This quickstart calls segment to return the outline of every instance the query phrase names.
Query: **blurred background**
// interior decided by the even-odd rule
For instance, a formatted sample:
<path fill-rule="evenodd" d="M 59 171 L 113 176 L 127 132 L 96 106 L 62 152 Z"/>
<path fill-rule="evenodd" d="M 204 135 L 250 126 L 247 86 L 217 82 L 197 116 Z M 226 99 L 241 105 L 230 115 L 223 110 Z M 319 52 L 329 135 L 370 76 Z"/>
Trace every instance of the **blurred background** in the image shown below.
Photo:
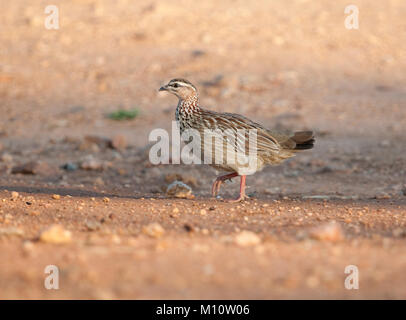
<path fill-rule="evenodd" d="M 404 211 L 406 152 L 406 2 L 402 0 L 373 1 L 367 0 L 351 1 L 359 10 L 359 30 L 349 30 L 344 26 L 346 1 L 272 0 L 173 1 L 89 0 L 56 1 L 59 12 L 59 30 L 47 30 L 44 25 L 48 1 L 0 1 L 0 182 L 3 189 L 30 193 L 96 197 L 105 195 L 135 198 L 149 197 L 164 198 L 166 186 L 175 179 L 180 179 L 192 186 L 195 196 L 209 199 L 210 182 L 215 178 L 214 170 L 202 167 L 167 166 L 153 167 L 148 160 L 148 134 L 155 128 L 170 129 L 177 102 L 173 96 L 158 93 L 158 87 L 176 77 L 185 77 L 198 87 L 202 106 L 216 111 L 241 113 L 271 128 L 310 129 L 316 132 L 317 148 L 276 168 L 270 168 L 248 180 L 251 194 L 263 200 L 300 196 L 327 196 L 366 201 L 370 199 L 388 199 Z M 17 226 L 33 224 L 24 234 L 29 238 L 35 236 L 42 224 L 22 218 L 11 223 Z M 223 196 L 233 196 L 237 190 L 237 182 L 224 189 Z M 199 292 L 172 297 L 203 297 Z M 66 217 L 66 226 L 74 231 L 77 226 Z M 240 292 L 257 297 L 270 297 L 265 294 L 252 295 L 250 290 Z M 107 293 L 107 298 L 120 296 L 120 291 Z M 11 209 L 5 206 L 1 214 L 6 215 Z M 78 295 L 93 294 L 90 289 Z M 152 288 L 147 297 L 155 297 Z"/>
<path fill-rule="evenodd" d="M 10 160 L 14 149 L 30 159 L 37 149 L 37 159 L 45 148 L 64 148 L 60 144 L 49 146 L 50 141 L 70 141 L 97 151 L 92 139 L 116 139 L 121 147 L 145 147 L 148 143 L 148 133 L 155 128 L 170 129 L 177 102 L 173 96 L 158 93 L 157 89 L 172 78 L 185 76 L 199 88 L 202 106 L 217 111 L 241 113 L 271 128 L 314 129 L 319 137 L 317 152 L 325 159 L 328 152 L 332 158 L 351 152 L 353 156 L 335 165 L 341 170 L 353 170 L 355 163 L 367 165 L 374 149 L 379 157 L 384 149 L 389 157 L 399 147 L 403 153 L 406 112 L 405 100 L 406 28 L 404 1 L 356 1 L 359 12 L 359 30 L 349 30 L 344 26 L 346 2 L 305 1 L 259 1 L 254 4 L 236 0 L 198 3 L 190 1 L 153 1 L 149 2 L 77 0 L 59 3 L 59 30 L 49 30 L 44 27 L 46 1 L 1 3 L 0 95 L 2 115 L 0 119 L 1 142 L 8 154 L 5 160 Z M 77 159 L 81 154 L 70 159 L 62 156 L 59 149 L 60 159 L 48 158 L 56 167 Z M 2 165 L 3 172 L 19 164 L 17 153 L 11 162 Z M 380 166 L 392 165 L 399 157 L 399 153 L 385 163 Z M 129 117 L 131 121 L 117 121 L 125 110 L 121 117 Z"/>
<path fill-rule="evenodd" d="M 405 1 L 358 1 L 360 30 L 347 30 L 344 25 L 346 1 L 305 1 L 259 1 L 254 4 L 236 0 L 230 1 L 196 3 L 191 1 L 98 1 L 76 0 L 59 3 L 59 30 L 47 30 L 44 26 L 46 1 L 17 1 L 12 3 L 2 2 L 1 7 L 1 86 L 2 130 L 10 136 L 24 140 L 27 136 L 39 140 L 98 131 L 106 132 L 123 132 L 135 143 L 146 143 L 146 128 L 159 124 L 156 114 L 173 116 L 176 101 L 171 97 L 157 95 L 157 88 L 172 78 L 181 76 L 189 79 L 200 89 L 202 104 L 215 110 L 241 112 L 271 125 L 276 121 L 297 115 L 296 125 L 331 131 L 336 134 L 382 135 L 403 130 L 405 116 L 405 45 L 406 22 L 404 18 L 406 7 Z M 128 109 L 138 108 L 143 115 L 131 128 L 106 121 L 104 115 L 119 108 Z"/>

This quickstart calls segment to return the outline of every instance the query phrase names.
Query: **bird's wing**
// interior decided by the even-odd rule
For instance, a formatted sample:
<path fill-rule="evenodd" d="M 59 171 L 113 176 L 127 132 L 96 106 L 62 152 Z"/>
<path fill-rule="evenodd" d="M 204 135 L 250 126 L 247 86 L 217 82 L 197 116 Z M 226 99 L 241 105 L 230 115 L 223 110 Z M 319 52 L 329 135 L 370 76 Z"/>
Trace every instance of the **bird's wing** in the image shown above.
<path fill-rule="evenodd" d="M 256 140 L 256 150 L 259 155 L 268 155 L 271 153 L 278 153 L 282 148 L 277 138 L 271 134 L 271 132 L 259 124 L 239 114 L 227 113 L 219 113 L 207 110 L 202 110 L 202 122 L 203 127 L 212 130 L 220 129 L 222 131 L 231 130 L 233 134 L 237 137 L 237 141 L 236 148 L 240 151 L 248 152 L 249 144 L 248 145 L 249 137 L 249 130 L 256 130 L 257 139 Z"/>

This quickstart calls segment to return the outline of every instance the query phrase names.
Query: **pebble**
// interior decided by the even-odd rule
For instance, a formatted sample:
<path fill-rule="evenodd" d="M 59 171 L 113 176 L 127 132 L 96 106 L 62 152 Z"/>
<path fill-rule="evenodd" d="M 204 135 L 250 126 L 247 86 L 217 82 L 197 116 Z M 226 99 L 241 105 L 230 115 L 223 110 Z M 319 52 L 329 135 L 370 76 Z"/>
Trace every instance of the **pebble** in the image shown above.
<path fill-rule="evenodd" d="M 96 145 L 101 148 L 105 148 L 109 146 L 111 143 L 109 139 L 107 138 L 94 135 L 89 135 L 85 136 L 82 144 L 81 147 L 82 151 L 84 149 L 91 148 L 93 143 L 94 146 L 95 145 Z"/>
<path fill-rule="evenodd" d="M 53 194 L 52 197 L 53 199 L 58 200 L 62 197 L 61 196 L 57 194 Z"/>
<path fill-rule="evenodd" d="M 14 200 L 18 199 L 19 195 L 19 193 L 15 191 L 12 191 L 11 194 L 11 198 Z"/>
<path fill-rule="evenodd" d="M 196 49 L 192 51 L 191 54 L 194 57 L 199 57 L 204 55 L 207 53 L 204 50 Z"/>
<path fill-rule="evenodd" d="M 78 166 L 74 163 L 67 163 L 63 165 L 62 164 L 61 168 L 69 172 L 70 172 L 74 171 L 78 169 Z"/>
<path fill-rule="evenodd" d="M 122 150 L 126 149 L 127 145 L 127 143 L 126 138 L 122 135 L 117 135 L 113 137 L 110 142 L 109 145 L 112 149 L 118 150 Z"/>
<path fill-rule="evenodd" d="M 22 247 L 24 251 L 24 253 L 28 253 L 32 251 L 34 249 L 34 245 L 32 241 L 27 241 L 29 240 L 25 241 L 24 240 Z"/>
<path fill-rule="evenodd" d="M 0 236 L 2 235 L 11 236 L 15 235 L 16 236 L 21 236 L 25 233 L 24 232 L 22 229 L 14 227 L 9 227 L 5 228 L 0 228 Z"/>
<path fill-rule="evenodd" d="M 22 165 L 13 167 L 11 171 L 12 174 L 23 174 L 42 175 L 46 176 L 50 175 L 54 175 L 57 171 L 55 169 L 45 162 L 41 161 L 32 161 Z"/>
<path fill-rule="evenodd" d="M 342 240 L 344 237 L 343 231 L 340 225 L 340 224 L 337 223 L 333 221 L 316 227 L 311 230 L 310 233 L 311 238 L 322 241 L 327 241 L 336 242 Z"/>
<path fill-rule="evenodd" d="M 86 170 L 90 170 L 99 171 L 103 170 L 103 164 L 100 160 L 96 159 L 91 155 L 89 155 L 84 159 L 80 165 L 80 168 Z"/>
<path fill-rule="evenodd" d="M 262 242 L 261 241 L 260 237 L 256 234 L 250 231 L 241 231 L 240 233 L 235 236 L 234 240 L 236 244 L 240 246 L 245 247 L 256 245 L 257 245 Z"/>
<path fill-rule="evenodd" d="M 375 199 L 379 200 L 390 199 L 391 197 L 392 196 L 387 193 L 379 193 L 381 194 L 377 194 L 375 197 Z"/>
<path fill-rule="evenodd" d="M 184 224 L 184 229 L 188 232 L 193 232 L 194 230 L 193 226 L 187 223 Z"/>
<path fill-rule="evenodd" d="M 40 236 L 39 237 L 40 241 L 47 243 L 59 244 L 63 244 L 70 243 L 72 239 L 72 235 L 70 231 L 66 230 L 60 225 L 52 225 L 52 226 L 41 232 Z"/>
<path fill-rule="evenodd" d="M 397 228 L 392 231 L 392 235 L 397 238 L 405 237 L 406 235 L 406 230 L 404 230 L 401 228 Z"/>
<path fill-rule="evenodd" d="M 165 231 L 163 227 L 158 223 L 151 223 L 147 225 L 142 228 L 143 233 L 149 236 L 154 238 L 158 238 L 164 235 Z"/>
<path fill-rule="evenodd" d="M 192 188 L 186 184 L 180 181 L 175 181 L 169 185 L 167 189 L 166 193 L 168 196 L 172 196 L 178 198 L 191 198 L 192 194 Z"/>
<path fill-rule="evenodd" d="M 105 184 L 103 179 L 101 177 L 97 177 L 94 181 L 93 183 L 96 185 L 101 186 L 103 186 Z"/>
<path fill-rule="evenodd" d="M 14 160 L 13 159 L 12 155 L 8 154 L 9 153 L 4 153 L 0 158 L 0 160 L 4 162 L 10 163 Z"/>
<path fill-rule="evenodd" d="M 87 220 L 85 226 L 86 224 L 87 229 L 90 231 L 95 231 L 100 229 L 101 227 L 101 223 L 97 221 L 93 220 Z"/>

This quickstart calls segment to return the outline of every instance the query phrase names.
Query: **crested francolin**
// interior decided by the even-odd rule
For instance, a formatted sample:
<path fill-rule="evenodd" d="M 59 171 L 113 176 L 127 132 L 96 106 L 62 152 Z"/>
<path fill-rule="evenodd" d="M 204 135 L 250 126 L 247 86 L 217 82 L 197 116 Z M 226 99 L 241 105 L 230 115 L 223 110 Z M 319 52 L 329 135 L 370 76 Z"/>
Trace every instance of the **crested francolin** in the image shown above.
<path fill-rule="evenodd" d="M 167 91 L 177 96 L 179 100 L 176 110 L 176 118 L 181 134 L 190 129 L 195 130 L 200 136 L 201 157 L 206 163 L 209 158 L 209 164 L 217 169 L 230 173 L 217 177 L 212 186 L 212 194 L 216 197 L 223 182 L 237 176 L 241 176 L 239 197 L 234 201 L 240 201 L 246 199 L 245 190 L 246 175 L 262 170 L 265 165 L 275 165 L 280 163 L 284 160 L 293 156 L 299 151 L 313 148 L 315 140 L 311 131 L 302 131 L 288 134 L 266 129 L 261 125 L 239 114 L 214 112 L 199 107 L 198 93 L 196 87 L 186 79 L 173 79 L 166 85 L 160 88 L 159 91 Z M 213 147 L 211 139 L 221 136 L 222 140 L 216 140 Z"/>

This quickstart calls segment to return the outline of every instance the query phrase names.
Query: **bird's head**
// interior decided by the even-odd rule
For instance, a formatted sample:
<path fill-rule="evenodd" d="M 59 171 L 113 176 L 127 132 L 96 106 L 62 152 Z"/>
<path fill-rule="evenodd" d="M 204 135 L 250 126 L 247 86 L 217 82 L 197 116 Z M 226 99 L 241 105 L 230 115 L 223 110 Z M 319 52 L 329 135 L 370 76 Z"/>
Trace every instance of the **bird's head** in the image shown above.
<path fill-rule="evenodd" d="M 161 91 L 167 91 L 176 95 L 179 99 L 184 100 L 197 95 L 197 89 L 192 83 L 185 79 L 172 79 L 167 85 L 163 86 L 158 90 Z"/>

